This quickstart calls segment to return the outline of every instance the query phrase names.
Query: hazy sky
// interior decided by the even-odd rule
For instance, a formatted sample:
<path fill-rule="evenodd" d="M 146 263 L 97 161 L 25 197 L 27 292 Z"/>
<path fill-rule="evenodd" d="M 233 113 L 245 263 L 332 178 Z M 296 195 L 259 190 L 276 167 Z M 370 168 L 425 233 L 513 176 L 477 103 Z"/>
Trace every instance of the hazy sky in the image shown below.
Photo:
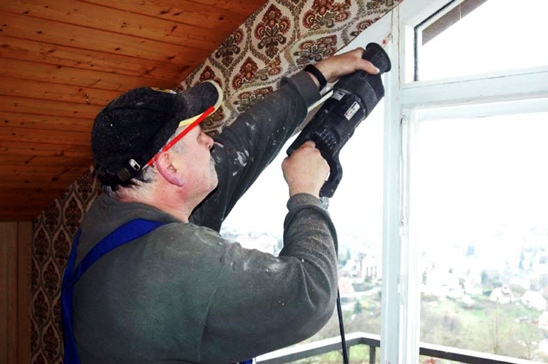
<path fill-rule="evenodd" d="M 362 122 L 354 135 L 342 150 L 340 158 L 343 169 L 343 179 L 330 202 L 329 210 L 340 234 L 345 230 L 353 234 L 367 235 L 371 240 L 373 236 L 380 238 L 382 230 L 382 166 L 383 110 L 381 102 L 366 120 Z M 245 226 L 251 231 L 265 231 L 282 236 L 283 220 L 287 212 L 286 203 L 289 197 L 288 188 L 283 178 L 281 164 L 286 155 L 286 151 L 291 141 L 283 149 L 282 153 L 276 158 L 239 202 L 226 221 L 225 226 L 240 227 Z"/>
<path fill-rule="evenodd" d="M 548 66 L 548 49 L 546 45 L 548 34 L 548 23 L 545 18 L 548 13 L 548 0 L 488 0 L 458 22 L 425 45 L 420 52 L 420 80 L 426 80 L 492 72 L 510 69 L 544 66 Z"/>
<path fill-rule="evenodd" d="M 532 227 L 548 227 L 548 141 L 548 113 L 538 113 L 458 120 L 429 121 L 421 123 L 419 141 L 422 162 L 415 192 L 420 196 L 414 207 L 420 221 L 421 241 L 426 246 L 439 243 L 440 236 L 450 236 L 456 239 L 467 238 L 472 240 L 479 235 L 491 234 L 503 226 L 515 232 L 522 231 L 521 241 L 526 238 L 526 231 Z M 490 0 L 424 46 L 420 54 L 420 79 L 425 80 L 548 65 L 548 49 L 545 45 L 548 28 L 545 16 L 548 12 L 548 0 L 528 0 L 517 3 L 512 0 Z"/>
<path fill-rule="evenodd" d="M 547 159 L 548 155 L 548 113 L 537 113 L 485 118 L 431 121 L 420 123 L 419 162 L 415 187 L 416 199 L 413 206 L 415 221 L 418 225 L 423 249 L 445 242 L 462 244 L 465 248 L 469 243 L 487 243 L 497 234 L 503 232 L 507 235 L 499 238 L 514 241 L 519 246 L 527 240 L 536 239 L 531 229 L 544 230 L 544 240 L 548 243 L 548 179 Z"/>

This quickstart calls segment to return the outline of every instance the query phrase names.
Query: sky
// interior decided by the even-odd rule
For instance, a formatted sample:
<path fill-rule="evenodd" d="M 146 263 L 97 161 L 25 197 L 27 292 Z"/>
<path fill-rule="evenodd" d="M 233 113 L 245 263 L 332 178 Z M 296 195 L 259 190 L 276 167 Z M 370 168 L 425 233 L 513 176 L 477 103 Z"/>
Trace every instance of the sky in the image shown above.
<path fill-rule="evenodd" d="M 412 211 L 422 249 L 428 251 L 443 249 L 449 246 L 459 246 L 463 253 L 469 245 L 482 246 L 491 252 L 490 259 L 499 256 L 501 263 L 511 255 L 519 254 L 521 247 L 528 244 L 538 244 L 541 238 L 548 247 L 548 170 L 546 162 L 548 155 L 548 112 L 473 119 L 438 120 L 421 122 L 417 174 L 414 186 L 415 198 Z M 493 245 L 510 249 L 495 249 Z"/>
<path fill-rule="evenodd" d="M 362 122 L 352 138 L 347 142 L 340 155 L 340 161 L 343 168 L 343 178 L 334 196 L 330 201 L 329 211 L 337 227 L 339 234 L 346 232 L 353 235 L 367 236 L 369 240 L 379 240 L 382 233 L 382 153 L 383 105 L 379 104 L 366 120 Z M 288 188 L 285 182 L 281 168 L 281 164 L 286 155 L 286 149 L 293 141 L 289 141 L 280 154 L 263 173 L 250 189 L 238 203 L 225 222 L 224 227 L 230 229 L 244 226 L 252 231 L 265 231 L 271 234 L 281 236 L 283 227 L 283 220 L 287 212 L 286 205 L 289 195 Z"/>
<path fill-rule="evenodd" d="M 548 49 L 546 45 L 548 34 L 548 23 L 545 18 L 548 13 L 548 0 L 488 0 L 468 15 L 425 45 L 420 51 L 419 79 L 423 81 L 448 77 L 453 77 L 514 69 L 544 66 L 548 66 Z"/>
<path fill-rule="evenodd" d="M 420 168 L 416 185 L 417 201 L 414 206 L 423 248 L 427 249 L 437 244 L 448 235 L 463 245 L 478 241 L 480 236 L 490 236 L 502 230 L 513 230 L 513 239 L 524 242 L 534 227 L 548 227 L 548 170 L 546 160 L 548 156 L 548 112 L 483 118 L 427 121 L 420 124 Z M 548 0 L 523 0 L 517 6 L 514 0 L 489 0 L 420 49 L 419 80 L 428 80 L 548 65 L 548 49 L 545 45 L 548 34 L 548 24 L 545 19 L 548 9 Z"/>

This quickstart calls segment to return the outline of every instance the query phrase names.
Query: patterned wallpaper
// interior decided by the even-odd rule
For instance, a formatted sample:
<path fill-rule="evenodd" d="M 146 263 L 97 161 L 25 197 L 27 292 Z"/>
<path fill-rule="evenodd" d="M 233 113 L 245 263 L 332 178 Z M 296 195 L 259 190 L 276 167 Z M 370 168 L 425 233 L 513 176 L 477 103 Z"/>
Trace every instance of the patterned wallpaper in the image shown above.
<path fill-rule="evenodd" d="M 309 63 L 314 63 L 333 54 L 403 0 L 295 0 L 270 0 L 225 40 L 179 87 L 183 89 L 212 78 L 221 85 L 225 94 L 225 101 L 220 109 L 206 121 L 206 128 L 213 133 L 217 132 L 225 125 L 230 124 L 237 115 L 275 90 L 281 76 L 293 74 Z M 67 189 L 64 194 L 39 215 L 33 223 L 31 333 L 32 364 L 62 363 L 62 344 L 60 290 L 62 276 L 70 249 L 71 243 L 85 212 L 100 193 L 100 189 L 90 169 Z"/>
<path fill-rule="evenodd" d="M 225 125 L 229 125 L 239 113 L 243 112 L 256 102 L 275 90 L 282 76 L 294 74 L 308 64 L 317 62 L 332 55 L 403 0 L 343 0 L 339 2 L 332 0 L 270 0 L 253 14 L 234 32 L 191 74 L 181 83 L 180 88 L 184 89 L 197 83 L 212 79 L 222 86 L 225 96 L 225 101 L 220 109 L 205 122 L 207 131 L 218 132 Z"/>
<path fill-rule="evenodd" d="M 62 277 L 70 251 L 72 241 L 84 214 L 101 192 L 99 185 L 92 175 L 91 168 L 67 189 L 60 198 L 55 201 L 33 221 L 33 235 L 31 275 L 32 296 L 31 311 L 31 341 L 32 363 L 40 364 L 45 363 L 62 363 L 62 352 L 61 307 L 60 292 Z"/>

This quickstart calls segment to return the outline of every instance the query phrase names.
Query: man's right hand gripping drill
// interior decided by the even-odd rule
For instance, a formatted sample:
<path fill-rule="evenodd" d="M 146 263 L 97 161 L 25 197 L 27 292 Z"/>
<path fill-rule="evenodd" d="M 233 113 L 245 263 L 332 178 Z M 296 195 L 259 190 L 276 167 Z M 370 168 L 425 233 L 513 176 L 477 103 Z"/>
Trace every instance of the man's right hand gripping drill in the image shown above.
<path fill-rule="evenodd" d="M 289 157 L 285 159 L 282 165 L 283 174 L 289 188 L 290 197 L 299 193 L 307 193 L 319 198 L 319 193 L 329 173 L 330 169 L 328 164 L 316 147 L 314 141 L 307 141 Z"/>

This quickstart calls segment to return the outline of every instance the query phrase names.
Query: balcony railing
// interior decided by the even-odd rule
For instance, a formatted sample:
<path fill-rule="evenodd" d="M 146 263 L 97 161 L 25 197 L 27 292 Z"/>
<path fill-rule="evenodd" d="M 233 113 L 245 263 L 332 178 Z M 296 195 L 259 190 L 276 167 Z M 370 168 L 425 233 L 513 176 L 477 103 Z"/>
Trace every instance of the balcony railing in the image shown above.
<path fill-rule="evenodd" d="M 538 362 L 485 353 L 431 344 L 421 343 L 419 354 L 423 356 L 454 361 L 462 363 L 479 364 L 543 364 Z M 289 363 L 297 360 L 309 358 L 335 351 L 341 350 L 341 342 L 340 337 L 336 337 L 282 349 L 257 357 L 257 364 L 278 364 Z M 380 347 L 380 336 L 359 332 L 346 335 L 347 347 L 363 344 L 369 346 L 369 364 L 375 364 L 376 349 Z"/>

